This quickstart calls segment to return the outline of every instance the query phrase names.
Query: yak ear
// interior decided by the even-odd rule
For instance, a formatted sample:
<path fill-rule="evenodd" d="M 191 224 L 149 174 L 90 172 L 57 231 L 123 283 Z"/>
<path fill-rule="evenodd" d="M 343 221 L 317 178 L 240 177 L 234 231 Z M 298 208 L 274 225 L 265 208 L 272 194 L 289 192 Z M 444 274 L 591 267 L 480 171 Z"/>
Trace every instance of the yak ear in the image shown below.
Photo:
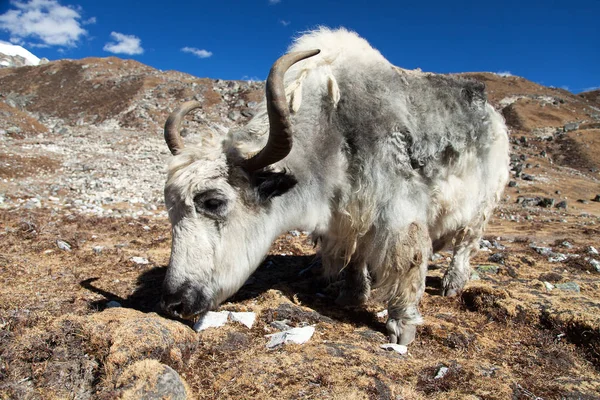
<path fill-rule="evenodd" d="M 274 197 L 280 196 L 284 194 L 294 187 L 297 183 L 296 177 L 284 170 L 283 172 L 275 172 L 266 170 L 255 172 L 252 176 L 252 183 L 259 199 L 264 202 L 269 200 Z"/>

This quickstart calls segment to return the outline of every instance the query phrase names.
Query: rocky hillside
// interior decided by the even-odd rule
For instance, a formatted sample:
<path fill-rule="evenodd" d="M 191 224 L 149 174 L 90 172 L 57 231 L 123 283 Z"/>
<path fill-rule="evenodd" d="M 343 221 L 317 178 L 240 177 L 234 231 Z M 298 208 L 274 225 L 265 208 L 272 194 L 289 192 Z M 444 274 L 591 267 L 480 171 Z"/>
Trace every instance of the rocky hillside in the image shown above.
<path fill-rule="evenodd" d="M 262 95 L 262 84 L 242 81 L 224 81 L 199 78 L 175 71 L 160 71 L 132 60 L 110 58 L 89 58 L 81 60 L 62 60 L 35 67 L 13 68 L 0 69 L 0 99 L 8 108 L 3 109 L 3 124 L 0 128 L 25 135 L 43 133 L 44 129 L 21 119 L 19 112 L 25 112 L 46 127 L 47 132 L 65 134 L 70 127 L 86 125 L 107 128 L 128 128 L 154 133 L 160 131 L 170 111 L 179 101 L 195 99 L 204 103 L 204 108 L 195 114 L 197 123 L 205 128 L 211 125 L 224 126 L 243 122 L 253 115 L 252 109 Z"/>

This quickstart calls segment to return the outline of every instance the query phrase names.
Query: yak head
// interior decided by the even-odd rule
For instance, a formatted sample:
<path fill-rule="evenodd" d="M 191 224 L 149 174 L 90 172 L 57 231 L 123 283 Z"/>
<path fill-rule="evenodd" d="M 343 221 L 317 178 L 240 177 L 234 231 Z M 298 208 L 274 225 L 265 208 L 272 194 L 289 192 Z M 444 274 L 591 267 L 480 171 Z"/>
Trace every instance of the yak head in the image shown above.
<path fill-rule="evenodd" d="M 182 119 L 191 111 L 201 106 L 198 102 L 183 103 L 169 117 L 165 126 L 165 140 L 173 156 L 169 165 L 167 182 L 165 186 L 165 200 L 172 228 L 172 246 L 168 270 L 163 284 L 162 307 L 169 314 L 186 318 L 196 317 L 216 307 L 240 288 L 266 255 L 271 243 L 285 225 L 285 194 L 293 190 L 297 182 L 293 175 L 285 171 L 276 172 L 269 166 L 285 158 L 292 149 L 292 127 L 283 82 L 285 71 L 294 63 L 317 54 L 318 50 L 286 54 L 273 65 L 266 84 L 266 104 L 269 122 L 269 136 L 266 146 L 251 158 L 245 158 L 232 146 L 197 148 L 184 148 L 179 130 Z"/>

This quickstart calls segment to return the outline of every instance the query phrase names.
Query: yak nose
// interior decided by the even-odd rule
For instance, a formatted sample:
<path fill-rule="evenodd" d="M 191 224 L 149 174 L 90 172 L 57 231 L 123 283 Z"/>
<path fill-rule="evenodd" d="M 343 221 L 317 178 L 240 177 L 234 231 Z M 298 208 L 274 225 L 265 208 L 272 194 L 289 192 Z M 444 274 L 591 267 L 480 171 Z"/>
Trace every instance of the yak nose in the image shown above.
<path fill-rule="evenodd" d="M 186 283 L 175 289 L 171 288 L 166 282 L 163 286 L 163 291 L 161 301 L 161 308 L 167 313 L 174 316 L 186 318 L 208 311 L 210 307 L 210 301 L 204 294 L 202 289 L 189 283 Z"/>

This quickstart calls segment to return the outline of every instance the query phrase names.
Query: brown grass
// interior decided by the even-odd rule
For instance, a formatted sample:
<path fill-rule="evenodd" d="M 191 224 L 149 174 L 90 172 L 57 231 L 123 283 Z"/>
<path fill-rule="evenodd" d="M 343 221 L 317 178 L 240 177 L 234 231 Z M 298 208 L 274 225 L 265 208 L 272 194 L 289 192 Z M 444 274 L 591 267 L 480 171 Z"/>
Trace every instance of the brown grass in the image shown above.
<path fill-rule="evenodd" d="M 345 310 L 332 305 L 337 289 L 320 283 L 316 276 L 297 274 L 311 263 L 314 250 L 306 237 L 281 236 L 274 244 L 271 257 L 255 275 L 255 282 L 244 287 L 223 309 L 258 312 L 258 321 L 253 329 L 234 324 L 196 334 L 184 324 L 134 310 L 155 310 L 169 252 L 169 222 L 162 220 L 65 219 L 39 211 L 3 214 L 0 221 L 5 230 L 0 247 L 4 260 L 0 265 L 0 320 L 9 322 L 1 339 L 0 393 L 12 397 L 52 388 L 53 397 L 61 397 L 69 387 L 88 393 L 92 389 L 103 398 L 115 397 L 122 388 L 115 382 L 126 382 L 124 371 L 137 360 L 154 359 L 177 370 L 199 398 L 359 398 L 460 399 L 475 396 L 486 399 L 525 398 L 528 392 L 547 399 L 594 396 L 600 388 L 600 361 L 598 357 L 598 318 L 594 310 L 600 305 L 600 286 L 593 275 L 569 264 L 552 264 L 529 248 L 528 241 L 506 241 L 513 235 L 502 220 L 492 220 L 491 235 L 509 234 L 503 240 L 509 254 L 497 275 L 480 274 L 483 280 L 471 283 L 460 300 L 439 297 L 439 280 L 443 269 L 431 268 L 421 309 L 426 319 L 407 358 L 378 348 L 385 340 L 384 320 L 373 315 L 383 307 L 372 302 L 363 310 Z M 267 351 L 265 333 L 275 332 L 269 323 L 284 319 L 293 327 L 305 323 L 316 324 L 316 333 L 309 343 Z M 552 242 L 568 238 L 579 251 L 592 239 L 575 222 L 568 233 L 559 225 L 544 225 Z M 577 281 L 583 290 L 580 295 L 556 290 L 546 294 L 538 284 L 541 274 L 559 273 L 561 281 Z M 128 261 L 132 255 L 147 256 L 153 264 L 140 267 Z M 59 252 L 54 242 L 59 237 L 73 245 L 72 252 Z M 117 300 L 129 308 L 112 309 L 99 313 L 108 300 Z M 61 368 L 72 375 L 70 386 L 58 386 Z M 522 222 L 516 233 L 521 237 L 536 221 Z M 441 365 L 450 368 L 444 378 L 434 379 Z M 487 253 L 478 253 L 473 264 L 487 263 Z M 98 244 L 106 247 L 98 256 L 90 248 Z M 17 383 L 29 376 L 28 384 Z"/>

